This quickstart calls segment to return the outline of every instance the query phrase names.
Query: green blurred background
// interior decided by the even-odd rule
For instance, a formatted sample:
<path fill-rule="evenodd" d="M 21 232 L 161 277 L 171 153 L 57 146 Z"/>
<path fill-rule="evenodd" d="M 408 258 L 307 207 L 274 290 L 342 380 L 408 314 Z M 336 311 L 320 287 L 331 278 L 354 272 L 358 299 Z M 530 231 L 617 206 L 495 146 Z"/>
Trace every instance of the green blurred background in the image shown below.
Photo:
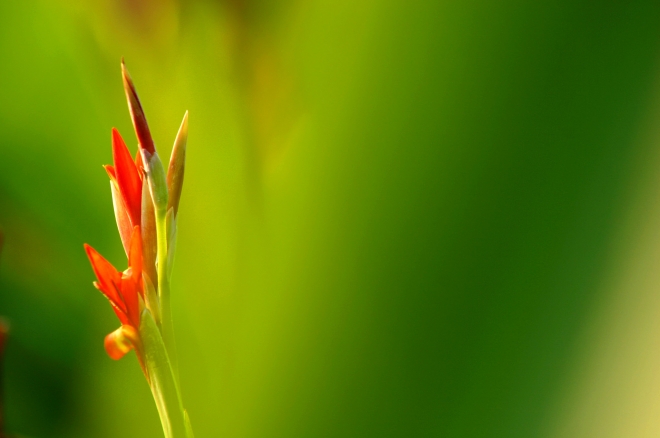
<path fill-rule="evenodd" d="M 137 86 L 161 155 L 167 157 L 184 111 L 190 110 L 190 131 L 173 288 L 174 321 L 179 349 L 183 395 L 198 437 L 648 437 L 660 435 L 660 8 L 658 1 L 599 2 L 568 0 L 506 1 L 316 1 L 39 0 L 0 3 L 0 215 L 6 243 L 0 259 L 0 311 L 13 325 L 5 356 L 5 411 L 7 431 L 30 437 L 161 437 L 158 415 L 134 354 L 115 363 L 104 354 L 103 337 L 119 325 L 106 300 L 90 285 L 94 277 L 81 245 L 86 241 L 123 269 L 125 258 L 115 226 L 108 180 L 100 165 L 111 162 L 110 129 L 116 125 L 134 152 L 136 143 L 123 94 L 119 63 L 123 56 Z"/>

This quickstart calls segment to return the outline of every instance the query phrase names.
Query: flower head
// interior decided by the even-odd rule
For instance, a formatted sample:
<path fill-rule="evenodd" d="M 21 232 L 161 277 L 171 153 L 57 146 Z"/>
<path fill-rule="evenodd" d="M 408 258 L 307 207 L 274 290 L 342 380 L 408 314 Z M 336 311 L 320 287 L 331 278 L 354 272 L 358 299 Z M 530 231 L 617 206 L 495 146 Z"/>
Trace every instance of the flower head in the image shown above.
<path fill-rule="evenodd" d="M 192 437 L 192 430 L 178 391 L 176 353 L 171 321 L 169 289 L 177 226 L 177 215 L 185 165 L 185 151 L 187 139 L 187 112 L 176 138 L 167 174 L 156 150 L 137 92 L 122 60 L 122 75 L 129 109 L 139 144 L 139 149 L 134 160 L 118 130 L 112 129 L 112 145 L 113 165 L 104 166 L 109 177 L 115 216 L 121 240 L 128 259 L 128 268 L 121 272 L 89 245 L 84 245 L 97 279 L 94 285 L 107 299 L 122 325 L 105 337 L 104 345 L 109 357 L 119 359 L 129 352 L 135 350 L 142 369 L 151 387 L 166 437 Z"/>
<path fill-rule="evenodd" d="M 175 140 L 167 175 L 156 150 L 142 107 L 132 80 L 122 60 L 122 74 L 128 106 L 139 144 L 139 149 L 134 159 L 117 129 L 112 129 L 112 148 L 113 164 L 104 166 L 109 177 L 115 217 L 122 244 L 128 259 L 129 268 L 121 273 L 88 244 L 85 248 L 97 278 L 95 285 L 109 300 L 121 323 L 121 327 L 107 336 L 105 340 L 106 351 L 113 359 L 118 359 L 134 348 L 141 358 L 141 342 L 139 333 L 141 312 L 146 308 L 158 325 L 161 321 L 163 296 L 168 294 L 168 282 L 172 261 L 176 221 L 185 165 L 185 150 L 187 138 L 187 112 Z"/>
<path fill-rule="evenodd" d="M 142 284 L 142 249 L 139 225 L 133 229 L 129 250 L 129 267 L 123 272 L 117 271 L 114 266 L 89 245 L 85 244 L 84 246 L 98 281 L 94 282 L 94 286 L 106 296 L 122 325 L 119 329 L 105 337 L 105 347 L 108 354 L 114 359 L 119 359 L 134 347 L 140 356 L 140 342 L 138 334 L 141 310 L 144 306 L 144 290 Z"/>
<path fill-rule="evenodd" d="M 104 167 L 111 180 L 111 191 L 117 224 L 124 249 L 128 255 L 131 235 L 133 228 L 141 225 L 142 185 L 142 162 L 140 153 L 138 152 L 134 161 L 124 141 L 118 131 L 113 127 L 112 132 L 113 165 L 105 165 Z"/>

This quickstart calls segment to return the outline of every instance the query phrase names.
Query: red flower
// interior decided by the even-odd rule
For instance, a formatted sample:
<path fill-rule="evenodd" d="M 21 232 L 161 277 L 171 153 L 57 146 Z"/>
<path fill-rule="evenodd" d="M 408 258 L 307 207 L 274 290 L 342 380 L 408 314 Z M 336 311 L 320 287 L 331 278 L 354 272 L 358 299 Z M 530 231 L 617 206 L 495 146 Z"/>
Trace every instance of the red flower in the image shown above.
<path fill-rule="evenodd" d="M 111 181 L 111 191 L 118 230 L 128 259 L 128 268 L 121 272 L 89 245 L 84 245 L 97 279 L 94 285 L 109 301 L 121 324 L 119 328 L 105 337 L 104 346 L 109 356 L 116 361 L 134 349 L 145 376 L 152 390 L 166 436 L 180 438 L 193 436 L 187 412 L 183 408 L 178 387 L 177 366 L 170 310 L 170 278 L 177 228 L 177 215 L 185 165 L 185 154 L 187 139 L 187 111 L 175 140 L 167 174 L 154 145 L 143 110 L 131 79 L 122 61 L 122 72 L 126 96 L 138 141 L 139 150 L 134 160 L 118 131 L 112 128 L 113 165 L 104 166 Z"/>
<path fill-rule="evenodd" d="M 93 248 L 85 243 L 86 251 L 98 280 L 94 284 L 109 300 L 122 326 L 105 337 L 105 348 L 109 356 L 114 359 L 120 359 L 134 347 L 142 364 L 141 344 L 139 336 L 140 317 L 141 311 L 144 307 L 144 294 L 142 278 L 143 272 L 143 253 L 141 233 L 143 178 L 142 160 L 139 151 L 134 161 L 118 130 L 112 129 L 113 165 L 104 166 L 111 180 L 111 188 L 116 220 L 123 246 L 128 257 L 129 268 L 121 273 Z"/>
<path fill-rule="evenodd" d="M 141 345 L 139 337 L 140 314 L 143 307 L 144 294 L 142 284 L 142 249 L 139 225 L 133 229 L 129 250 L 129 268 L 122 272 L 118 272 L 111 263 L 104 258 L 93 248 L 86 244 L 84 246 L 98 280 L 93 285 L 107 297 L 122 325 L 119 329 L 106 336 L 105 341 L 105 347 L 109 356 L 114 359 L 119 359 L 133 348 L 137 350 L 139 359 L 141 359 Z"/>
<path fill-rule="evenodd" d="M 141 155 L 138 151 L 134 162 L 126 145 L 118 131 L 113 127 L 112 132 L 112 143 L 114 167 L 110 165 L 104 166 L 111 180 L 111 188 L 116 219 L 122 243 L 128 256 L 129 250 L 129 244 L 133 227 L 141 225 L 142 180 L 142 162 Z"/>

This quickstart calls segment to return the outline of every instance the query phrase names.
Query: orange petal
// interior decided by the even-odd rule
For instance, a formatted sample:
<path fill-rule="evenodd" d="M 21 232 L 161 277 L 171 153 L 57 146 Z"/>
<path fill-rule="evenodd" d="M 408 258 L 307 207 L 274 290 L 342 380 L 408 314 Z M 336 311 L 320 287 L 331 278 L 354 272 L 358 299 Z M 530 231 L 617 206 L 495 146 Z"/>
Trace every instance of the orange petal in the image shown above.
<path fill-rule="evenodd" d="M 126 303 L 127 315 L 131 325 L 139 327 L 139 322 L 140 306 L 138 296 L 138 286 L 132 275 L 123 275 L 121 282 L 121 290 L 124 301 Z"/>
<path fill-rule="evenodd" d="M 116 183 L 116 175 L 114 167 L 111 165 L 105 165 L 103 166 L 111 180 L 112 181 L 115 183 Z"/>
<path fill-rule="evenodd" d="M 111 307 L 122 324 L 131 324 L 131 322 L 129 318 L 124 311 L 116 306 L 112 301 L 108 300 L 110 302 L 111 306 Z M 97 282 L 94 282 L 94 286 L 98 289 L 100 290 Z"/>
<path fill-rule="evenodd" d="M 119 189 L 125 202 L 132 225 L 140 225 L 142 187 L 142 183 L 136 167 L 131 155 L 125 143 L 117 130 L 113 127 L 112 134 L 112 138 L 114 169 Z"/>
<path fill-rule="evenodd" d="M 132 80 L 125 67 L 123 60 L 122 61 L 122 73 L 125 92 L 134 127 L 139 143 L 140 147 L 146 149 L 152 156 L 155 152 L 155 148 L 147 122 L 146 118 Z"/>
<path fill-rule="evenodd" d="M 111 358 L 115 360 L 119 360 L 127 353 L 133 349 L 137 342 L 137 333 L 135 329 L 128 325 L 123 325 L 116 330 L 112 332 L 105 337 L 104 344 L 106 351 Z"/>
<path fill-rule="evenodd" d="M 121 274 L 104 258 L 94 249 L 85 243 L 84 247 L 92 266 L 98 281 L 95 285 L 110 301 L 113 305 L 120 309 L 124 314 L 127 310 L 118 288 L 121 283 Z"/>
<path fill-rule="evenodd" d="M 127 308 L 127 314 L 135 327 L 139 327 L 139 315 L 140 311 L 138 294 L 143 295 L 142 288 L 142 255 L 140 229 L 137 225 L 133 230 L 129 253 L 129 258 L 130 274 L 123 273 L 121 283 L 121 293 Z"/>

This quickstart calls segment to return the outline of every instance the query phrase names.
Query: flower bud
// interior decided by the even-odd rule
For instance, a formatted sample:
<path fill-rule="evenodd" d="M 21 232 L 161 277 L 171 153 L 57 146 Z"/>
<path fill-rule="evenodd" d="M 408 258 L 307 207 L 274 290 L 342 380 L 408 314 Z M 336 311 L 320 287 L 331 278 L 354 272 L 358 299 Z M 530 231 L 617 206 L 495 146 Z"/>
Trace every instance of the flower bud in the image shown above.
<path fill-rule="evenodd" d="M 170 159 L 167 176 L 167 183 L 169 194 L 168 209 L 173 208 L 174 217 L 176 217 L 182 188 L 184 174 L 186 149 L 188 132 L 188 111 L 185 112 L 180 128 L 176 136 Z"/>
<path fill-rule="evenodd" d="M 150 154 L 146 149 L 141 149 L 142 158 L 145 172 L 148 182 L 152 200 L 158 217 L 165 217 L 167 211 L 168 197 L 167 183 L 164 169 L 157 153 Z"/>
<path fill-rule="evenodd" d="M 121 64 L 124 87 L 129 109 L 140 147 L 145 149 L 151 154 L 155 154 L 155 148 L 153 140 L 150 133 L 146 118 L 132 80 L 125 66 L 123 59 Z"/>

